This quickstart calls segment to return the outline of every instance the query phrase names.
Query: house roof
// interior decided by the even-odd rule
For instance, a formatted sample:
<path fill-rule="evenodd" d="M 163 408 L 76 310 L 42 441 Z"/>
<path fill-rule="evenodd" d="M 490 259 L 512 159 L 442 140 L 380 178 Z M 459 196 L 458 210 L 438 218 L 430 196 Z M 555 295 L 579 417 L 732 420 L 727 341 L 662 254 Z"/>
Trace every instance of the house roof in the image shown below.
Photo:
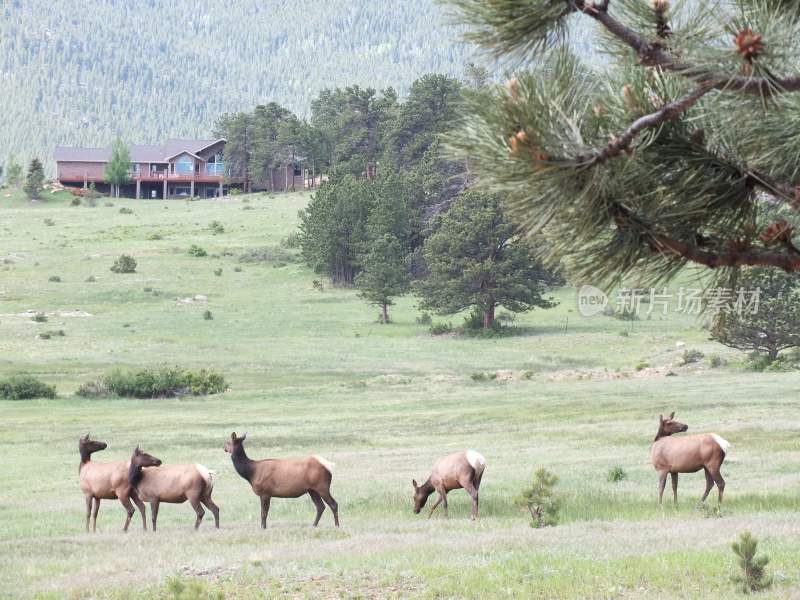
<path fill-rule="evenodd" d="M 202 151 L 218 143 L 227 141 L 221 138 L 214 140 L 190 140 L 170 139 L 159 145 L 133 145 L 129 147 L 131 162 L 167 162 L 171 159 L 183 153 L 188 153 L 196 157 Z M 56 162 L 99 162 L 104 163 L 110 160 L 112 153 L 111 147 L 99 148 L 83 148 L 58 146 L 55 150 L 54 155 Z"/>

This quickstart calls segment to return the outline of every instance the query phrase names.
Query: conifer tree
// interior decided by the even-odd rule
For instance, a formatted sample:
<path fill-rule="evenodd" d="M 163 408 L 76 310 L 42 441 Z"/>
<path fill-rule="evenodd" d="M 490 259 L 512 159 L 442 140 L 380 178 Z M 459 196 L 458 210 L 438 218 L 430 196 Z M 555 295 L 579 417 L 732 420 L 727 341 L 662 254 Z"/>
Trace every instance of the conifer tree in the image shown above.
<path fill-rule="evenodd" d="M 355 277 L 354 283 L 359 292 L 359 296 L 371 304 L 378 306 L 381 310 L 381 321 L 384 325 L 389 323 L 388 307 L 393 305 L 395 298 L 408 292 L 410 285 L 410 277 L 401 242 L 393 234 L 385 234 L 371 242 L 368 250 L 361 260 L 362 271 Z"/>
<path fill-rule="evenodd" d="M 15 186 L 19 185 L 20 180 L 22 173 L 22 168 L 17 160 L 15 154 L 10 154 L 6 167 L 6 182 L 8 186 Z"/>
<path fill-rule="evenodd" d="M 37 158 L 33 158 L 30 163 L 23 188 L 23 190 L 30 200 L 36 200 L 40 199 L 43 188 L 44 176 L 44 170 L 41 161 Z"/>
<path fill-rule="evenodd" d="M 487 189 L 508 193 L 513 215 L 527 232 L 542 232 L 549 238 L 543 257 L 552 264 L 563 259 L 566 267 L 583 280 L 610 282 L 635 272 L 640 281 L 667 280 L 689 263 L 711 269 L 717 284 L 734 276 L 738 267 L 750 265 L 800 272 L 800 254 L 794 229 L 783 221 L 770 221 L 767 208 L 778 203 L 800 211 L 800 71 L 796 58 L 800 49 L 800 4 L 795 0 L 744 0 L 689 2 L 653 0 L 449 0 L 469 29 L 468 38 L 508 64 L 523 65 L 504 85 L 494 86 L 472 102 L 448 143 L 461 155 L 465 155 Z M 576 45 L 601 53 L 602 67 L 588 68 L 574 50 Z M 581 40 L 569 40 L 576 27 L 580 27 Z"/>
<path fill-rule="evenodd" d="M 120 196 L 120 186 L 129 182 L 131 165 L 130 153 L 128 148 L 119 138 L 112 143 L 112 155 L 105 169 L 105 179 L 111 186 L 112 190 L 112 194 L 115 198 Z"/>

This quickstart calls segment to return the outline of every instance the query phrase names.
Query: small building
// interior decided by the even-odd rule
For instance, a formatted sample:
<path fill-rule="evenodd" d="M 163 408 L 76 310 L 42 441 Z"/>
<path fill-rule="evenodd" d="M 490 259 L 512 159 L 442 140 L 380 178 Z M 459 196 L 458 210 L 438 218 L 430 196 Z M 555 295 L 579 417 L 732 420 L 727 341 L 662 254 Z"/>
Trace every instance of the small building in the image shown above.
<path fill-rule="evenodd" d="M 160 145 L 134 145 L 130 147 L 131 170 L 129 183 L 120 187 L 120 194 L 124 197 L 154 199 L 202 197 L 207 198 L 222 196 L 225 190 L 224 139 L 210 140 L 185 140 L 171 139 Z M 88 188 L 92 183 L 100 193 L 110 193 L 110 184 L 104 180 L 106 166 L 112 155 L 111 147 L 95 148 L 56 147 L 55 154 L 58 181 L 64 186 Z"/>

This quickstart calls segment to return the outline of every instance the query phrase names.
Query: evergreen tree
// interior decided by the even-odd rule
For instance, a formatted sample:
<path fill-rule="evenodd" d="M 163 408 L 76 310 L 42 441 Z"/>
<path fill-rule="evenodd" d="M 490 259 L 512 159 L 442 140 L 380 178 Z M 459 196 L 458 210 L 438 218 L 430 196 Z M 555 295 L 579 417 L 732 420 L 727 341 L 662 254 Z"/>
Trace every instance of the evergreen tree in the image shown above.
<path fill-rule="evenodd" d="M 742 572 L 741 575 L 736 575 L 732 578 L 734 582 L 738 583 L 743 593 L 748 594 L 761 591 L 771 586 L 773 577 L 766 575 L 766 567 L 770 560 L 766 555 L 757 556 L 758 541 L 750 532 L 746 531 L 739 535 L 738 541 L 732 543 L 731 547 L 737 558 L 737 562 Z"/>
<path fill-rule="evenodd" d="M 119 138 L 112 143 L 112 155 L 105 169 L 105 179 L 111 186 L 113 196 L 118 198 L 120 195 L 120 186 L 126 184 L 130 181 L 130 176 L 131 162 L 129 149 Z"/>
<path fill-rule="evenodd" d="M 410 278 L 401 242 L 394 235 L 387 233 L 371 242 L 368 250 L 361 260 L 361 266 L 362 270 L 354 279 L 355 286 L 359 289 L 359 296 L 369 303 L 381 308 L 381 321 L 384 325 L 389 323 L 388 306 L 392 305 L 395 298 L 408 292 L 410 285 Z"/>
<path fill-rule="evenodd" d="M 787 349 L 800 347 L 800 275 L 763 268 L 752 268 L 744 271 L 737 283 L 738 287 L 748 292 L 758 292 L 758 309 L 755 313 L 746 305 L 737 310 L 721 313 L 712 334 L 712 339 L 733 348 L 765 354 L 770 362 L 778 358 L 779 352 Z"/>
<path fill-rule="evenodd" d="M 44 176 L 44 171 L 43 166 L 38 158 L 33 158 L 30 162 L 23 190 L 30 200 L 36 200 L 40 199 L 43 188 Z"/>
<path fill-rule="evenodd" d="M 22 167 L 18 162 L 15 155 L 11 154 L 8 159 L 6 167 L 6 181 L 7 185 L 13 187 L 19 185 L 22 174 Z"/>
<path fill-rule="evenodd" d="M 800 118 L 800 81 L 796 58 L 800 45 L 800 12 L 795 1 L 738 0 L 731 2 L 676 2 L 674 11 L 669 0 L 634 2 L 623 0 L 447 0 L 458 10 L 469 29 L 468 37 L 499 58 L 535 59 L 535 66 L 471 100 L 463 122 L 449 139 L 457 153 L 468 156 L 485 187 L 508 194 L 514 216 L 527 232 L 545 232 L 549 238 L 544 257 L 552 265 L 566 257 L 575 275 L 590 281 L 614 281 L 636 272 L 640 281 L 668 279 L 690 262 L 711 269 L 719 286 L 733 278 L 738 267 L 749 265 L 800 271 L 800 256 L 793 230 L 765 220 L 766 208 L 778 202 L 795 210 L 800 206 Z M 594 22 L 594 29 L 584 29 L 583 40 L 608 56 L 608 69 L 589 69 L 571 48 L 567 34 Z"/>
<path fill-rule="evenodd" d="M 536 308 L 552 308 L 554 304 L 542 296 L 552 276 L 540 266 L 534 256 L 533 248 L 527 239 L 518 235 L 515 227 L 504 215 L 499 197 L 472 189 L 465 192 L 456 199 L 449 211 L 441 217 L 436 231 L 424 241 L 423 253 L 429 273 L 428 277 L 415 283 L 415 290 L 420 299 L 420 308 L 437 311 L 441 314 L 454 314 L 470 307 L 481 312 L 484 330 L 494 327 L 495 308 L 501 305 L 515 312 L 523 312 Z"/>

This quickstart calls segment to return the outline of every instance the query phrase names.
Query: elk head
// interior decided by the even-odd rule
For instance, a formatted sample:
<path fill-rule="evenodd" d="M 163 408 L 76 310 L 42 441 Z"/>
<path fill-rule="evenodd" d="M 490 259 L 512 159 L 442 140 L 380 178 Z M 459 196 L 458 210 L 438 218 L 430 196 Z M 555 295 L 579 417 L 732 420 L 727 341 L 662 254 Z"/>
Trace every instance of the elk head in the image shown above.
<path fill-rule="evenodd" d="M 161 460 L 143 451 L 137 446 L 134 450 L 131 460 L 131 467 L 156 467 L 161 466 L 162 462 Z"/>
<path fill-rule="evenodd" d="M 414 491 L 414 513 L 419 514 L 426 503 L 431 491 L 428 491 L 427 486 L 419 486 L 416 481 L 417 480 L 412 479 L 412 484 Z"/>
<path fill-rule="evenodd" d="M 656 440 L 661 437 L 669 436 L 675 433 L 684 432 L 688 430 L 688 425 L 679 422 L 674 419 L 674 411 L 666 419 L 663 415 L 659 415 L 659 427 Z"/>
<path fill-rule="evenodd" d="M 246 438 L 246 432 L 242 437 L 237 437 L 236 433 L 232 432 L 230 440 L 225 442 L 223 449 L 228 453 L 233 454 L 235 450 L 239 449 L 243 449 L 243 443 Z"/>
<path fill-rule="evenodd" d="M 107 443 L 90 439 L 90 434 L 88 433 L 79 439 L 79 451 L 82 457 L 88 457 L 95 452 L 105 450 L 107 447 Z"/>

